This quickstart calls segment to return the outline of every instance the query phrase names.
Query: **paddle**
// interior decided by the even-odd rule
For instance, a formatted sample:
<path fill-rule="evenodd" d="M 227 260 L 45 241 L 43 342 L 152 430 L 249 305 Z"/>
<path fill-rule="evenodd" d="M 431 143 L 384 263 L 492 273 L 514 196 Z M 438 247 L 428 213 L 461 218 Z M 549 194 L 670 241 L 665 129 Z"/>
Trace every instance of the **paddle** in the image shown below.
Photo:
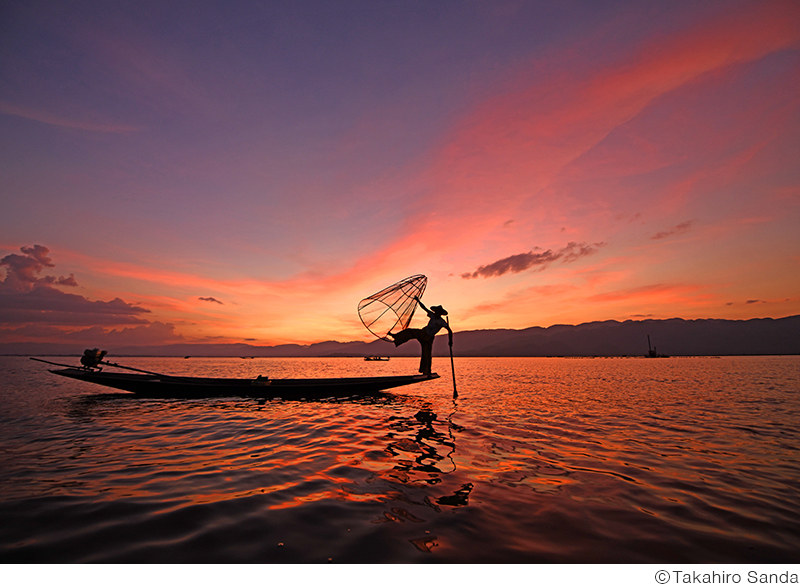
<path fill-rule="evenodd" d="M 171 377 L 171 376 L 154 372 L 126 366 L 123 366 L 115 363 L 104 361 L 99 361 L 98 364 L 100 364 L 114 367 L 143 373 L 160 377 Z M 68 368 L 80 368 L 78 366 L 62 364 L 33 357 L 30 357 L 31 360 Z"/>
<path fill-rule="evenodd" d="M 453 389 L 454 387 L 453 396 L 454 400 L 458 398 L 458 395 L 456 387 L 456 381 L 454 368 L 454 364 L 452 344 L 452 331 L 450 330 L 450 341 L 449 345 L 451 365 L 451 369 L 453 380 Z M 449 330 L 449 317 L 446 317 L 446 321 L 448 325 Z"/>
<path fill-rule="evenodd" d="M 100 361 L 99 364 L 106 365 L 122 369 L 143 373 L 160 377 L 173 377 L 168 375 L 167 375 L 146 370 L 125 366 L 110 362 L 106 361 Z"/>

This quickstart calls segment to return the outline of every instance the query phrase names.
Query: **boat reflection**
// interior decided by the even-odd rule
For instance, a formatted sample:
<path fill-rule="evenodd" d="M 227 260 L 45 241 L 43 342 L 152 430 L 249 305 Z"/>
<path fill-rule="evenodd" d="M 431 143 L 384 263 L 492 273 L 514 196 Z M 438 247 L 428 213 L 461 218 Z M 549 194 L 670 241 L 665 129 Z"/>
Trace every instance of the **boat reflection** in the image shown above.
<path fill-rule="evenodd" d="M 135 405 L 146 406 L 150 404 L 166 405 L 173 404 L 182 408 L 188 408 L 195 407 L 202 408 L 225 409 L 245 407 L 249 408 L 284 403 L 324 403 L 331 404 L 342 403 L 372 405 L 388 404 L 399 397 L 388 393 L 373 395 L 362 395 L 315 398 L 300 397 L 294 398 L 271 398 L 235 397 L 228 396 L 196 398 L 192 399 L 169 397 L 150 397 L 122 391 L 63 397 L 59 400 L 67 404 L 66 413 L 77 417 L 86 417 L 104 410 L 109 406 L 120 405 Z"/>
<path fill-rule="evenodd" d="M 238 473 L 244 478 L 240 485 L 228 484 L 219 497 L 224 498 L 230 489 L 272 494 L 279 502 L 269 505 L 273 509 L 319 498 L 329 498 L 357 501 L 385 501 L 389 493 L 392 501 L 402 501 L 435 509 L 469 506 L 473 486 L 467 474 L 456 472 L 456 434 L 466 430 L 452 421 L 457 409 L 440 417 L 431 402 L 417 396 L 386 394 L 371 396 L 280 401 L 248 398 L 225 398 L 183 399 L 147 398 L 125 393 L 107 393 L 64 398 L 65 414 L 73 421 L 93 430 L 89 434 L 100 438 L 107 428 L 124 428 L 131 446 L 143 462 L 163 464 L 166 454 L 180 462 L 181 470 L 201 468 L 207 473 L 223 466 L 227 473 Z M 286 488 L 280 474 L 292 468 L 304 470 L 295 488 Z M 383 520 L 414 522 L 406 508 L 392 507 Z M 304 493 L 303 485 L 323 481 L 320 493 Z M 81 442 L 86 449 L 93 447 L 105 453 L 104 441 Z M 281 491 L 302 493 L 282 499 Z M 240 425 L 216 424 L 235 419 Z M 316 467 L 306 465 L 309 458 L 316 458 Z M 319 450 L 318 441 L 326 443 L 324 454 Z M 197 498 L 217 497 L 209 494 L 197 494 Z"/>

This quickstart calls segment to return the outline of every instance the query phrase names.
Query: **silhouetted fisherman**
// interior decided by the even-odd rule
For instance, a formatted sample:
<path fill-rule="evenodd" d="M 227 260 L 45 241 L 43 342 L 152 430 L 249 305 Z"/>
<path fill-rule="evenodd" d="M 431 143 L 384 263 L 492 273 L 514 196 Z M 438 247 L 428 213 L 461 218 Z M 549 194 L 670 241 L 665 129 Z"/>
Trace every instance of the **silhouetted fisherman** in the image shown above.
<path fill-rule="evenodd" d="M 415 299 L 425 312 L 429 318 L 428 324 L 422 329 L 411 328 L 405 329 L 395 334 L 391 333 L 388 334 L 393 340 L 396 347 L 412 339 L 417 339 L 421 346 L 421 357 L 419 370 L 423 375 L 431 375 L 432 357 L 432 349 L 435 336 L 442 328 L 447 329 L 449 336 L 449 344 L 452 348 L 453 342 L 453 333 L 447 322 L 442 317 L 448 315 L 447 311 L 441 306 L 434 306 L 428 309 L 417 296 Z"/>

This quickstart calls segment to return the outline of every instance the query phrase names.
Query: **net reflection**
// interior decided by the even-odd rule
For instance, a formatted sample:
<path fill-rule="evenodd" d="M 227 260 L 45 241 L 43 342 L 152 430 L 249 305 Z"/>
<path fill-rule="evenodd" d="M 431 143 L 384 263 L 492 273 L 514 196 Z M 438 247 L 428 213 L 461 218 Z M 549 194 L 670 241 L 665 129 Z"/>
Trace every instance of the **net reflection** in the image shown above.
<path fill-rule="evenodd" d="M 392 432 L 388 437 L 394 439 L 386 446 L 386 451 L 399 459 L 394 469 L 409 477 L 409 473 L 414 471 L 423 472 L 429 476 L 410 481 L 423 481 L 429 484 L 440 483 L 439 474 L 448 473 L 455 470 L 455 463 L 451 457 L 456 448 L 448 423 L 448 432 L 444 433 L 433 426 L 438 417 L 431 410 L 420 410 L 411 418 L 394 416 L 390 418 Z M 439 465 L 446 461 L 450 464 L 451 469 L 447 470 L 440 469 Z M 443 454 L 439 453 L 442 448 L 448 451 Z M 407 460 L 408 455 L 413 458 Z M 396 434 L 402 435 L 397 438 Z"/>
<path fill-rule="evenodd" d="M 411 417 L 394 416 L 390 417 L 390 433 L 386 436 L 390 440 L 385 451 L 395 459 L 394 466 L 383 474 L 384 479 L 410 485 L 436 485 L 442 483 L 442 476 L 458 471 L 454 457 L 456 449 L 454 432 L 461 432 L 464 428 L 452 422 L 453 411 L 444 421 L 427 405 Z M 436 509 L 440 506 L 468 506 L 469 496 L 473 488 L 473 483 L 465 483 L 451 494 L 440 496 L 434 499 L 427 495 L 424 503 Z"/>

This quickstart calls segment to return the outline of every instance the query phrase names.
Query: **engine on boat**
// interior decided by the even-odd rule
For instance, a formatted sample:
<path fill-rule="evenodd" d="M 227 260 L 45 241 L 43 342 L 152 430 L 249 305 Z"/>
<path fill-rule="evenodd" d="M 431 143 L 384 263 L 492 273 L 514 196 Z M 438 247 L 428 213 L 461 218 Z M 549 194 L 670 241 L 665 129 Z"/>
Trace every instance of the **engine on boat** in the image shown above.
<path fill-rule="evenodd" d="M 97 368 L 107 353 L 107 351 L 96 348 L 92 349 L 86 349 L 80 360 L 81 364 L 86 368 Z"/>

